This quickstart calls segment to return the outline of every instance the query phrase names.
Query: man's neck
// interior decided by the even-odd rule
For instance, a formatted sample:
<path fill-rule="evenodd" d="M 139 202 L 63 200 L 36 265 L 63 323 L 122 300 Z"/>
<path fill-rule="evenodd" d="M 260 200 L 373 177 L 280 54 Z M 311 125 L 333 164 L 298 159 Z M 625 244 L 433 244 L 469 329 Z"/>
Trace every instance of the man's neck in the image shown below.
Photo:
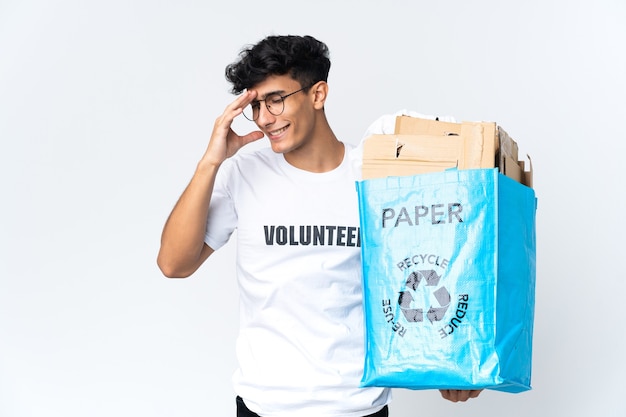
<path fill-rule="evenodd" d="M 319 147 L 313 150 L 306 152 L 300 152 L 300 150 L 296 150 L 284 155 L 286 161 L 297 168 L 307 171 L 317 173 L 327 172 L 335 169 L 341 164 L 344 158 L 345 148 L 343 143 L 337 140 L 329 146 Z"/>
<path fill-rule="evenodd" d="M 299 169 L 317 173 L 328 172 L 338 167 L 342 162 L 344 158 L 345 148 L 343 143 L 339 141 L 330 127 L 327 123 L 321 123 L 320 127 L 314 130 L 315 132 L 308 142 L 301 147 L 284 154 L 285 161 Z"/>

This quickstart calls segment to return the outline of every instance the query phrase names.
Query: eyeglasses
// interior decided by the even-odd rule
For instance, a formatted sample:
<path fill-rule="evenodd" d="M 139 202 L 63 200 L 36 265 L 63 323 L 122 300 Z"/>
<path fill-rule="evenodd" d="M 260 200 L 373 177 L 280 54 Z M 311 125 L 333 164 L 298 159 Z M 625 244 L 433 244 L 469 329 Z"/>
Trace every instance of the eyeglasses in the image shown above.
<path fill-rule="evenodd" d="M 255 121 L 258 119 L 260 112 L 260 103 L 263 101 L 269 113 L 275 116 L 278 116 L 282 114 L 284 110 L 284 101 L 286 98 L 311 87 L 312 86 L 308 86 L 283 96 L 277 93 L 268 94 L 263 100 L 255 100 L 243 109 L 243 114 L 249 121 Z"/>

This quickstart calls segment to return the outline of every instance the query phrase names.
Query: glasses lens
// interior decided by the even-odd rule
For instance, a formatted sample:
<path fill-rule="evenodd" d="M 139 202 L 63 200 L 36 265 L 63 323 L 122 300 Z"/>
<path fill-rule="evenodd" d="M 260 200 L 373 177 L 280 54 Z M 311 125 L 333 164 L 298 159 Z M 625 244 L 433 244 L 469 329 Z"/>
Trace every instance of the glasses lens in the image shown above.
<path fill-rule="evenodd" d="M 251 121 L 256 121 L 259 116 L 261 103 L 263 102 L 269 112 L 270 113 L 275 116 L 278 116 L 282 114 L 284 110 L 284 98 L 278 94 L 269 94 L 264 100 L 253 102 L 247 106 L 243 109 L 243 113 L 246 118 Z"/>
<path fill-rule="evenodd" d="M 265 103 L 269 112 L 275 116 L 281 115 L 284 109 L 284 102 L 283 98 L 278 94 L 270 94 L 265 99 Z"/>
<path fill-rule="evenodd" d="M 244 117 L 251 121 L 255 121 L 258 117 L 259 113 L 259 107 L 260 103 L 258 102 L 254 102 L 244 107 L 243 112 Z"/>

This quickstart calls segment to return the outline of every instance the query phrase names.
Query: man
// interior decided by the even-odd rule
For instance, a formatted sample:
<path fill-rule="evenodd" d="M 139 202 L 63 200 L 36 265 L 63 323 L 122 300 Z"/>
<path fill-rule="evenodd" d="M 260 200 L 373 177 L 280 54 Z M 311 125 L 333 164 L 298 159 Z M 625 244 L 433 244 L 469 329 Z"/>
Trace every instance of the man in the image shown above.
<path fill-rule="evenodd" d="M 216 120 L 209 144 L 189 184 L 175 206 L 164 227 L 158 265 L 167 277 L 188 277 L 237 230 L 237 275 L 240 292 L 240 331 L 237 341 L 239 367 L 234 376 L 238 416 L 387 416 L 390 391 L 385 388 L 359 388 L 364 356 L 358 205 L 353 173 L 348 158 L 351 147 L 337 139 L 326 118 L 324 107 L 328 94 L 327 80 L 330 64 L 326 45 L 309 36 L 270 36 L 242 52 L 238 61 L 226 68 L 226 75 L 237 97 Z M 260 129 L 241 136 L 231 129 L 232 120 L 242 113 Z M 245 144 L 268 137 L 271 147 L 251 153 L 237 153 Z M 443 391 L 444 398 L 456 401 L 478 396 L 478 391 Z"/>

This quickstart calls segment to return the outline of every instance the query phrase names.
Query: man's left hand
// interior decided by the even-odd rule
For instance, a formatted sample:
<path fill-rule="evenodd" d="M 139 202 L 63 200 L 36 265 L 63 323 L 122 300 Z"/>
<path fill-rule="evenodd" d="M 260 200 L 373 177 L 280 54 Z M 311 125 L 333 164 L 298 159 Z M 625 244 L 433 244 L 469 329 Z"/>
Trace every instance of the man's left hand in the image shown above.
<path fill-rule="evenodd" d="M 482 391 L 482 390 L 440 390 L 442 397 L 447 400 L 454 402 L 464 402 L 471 398 L 477 398 Z"/>

